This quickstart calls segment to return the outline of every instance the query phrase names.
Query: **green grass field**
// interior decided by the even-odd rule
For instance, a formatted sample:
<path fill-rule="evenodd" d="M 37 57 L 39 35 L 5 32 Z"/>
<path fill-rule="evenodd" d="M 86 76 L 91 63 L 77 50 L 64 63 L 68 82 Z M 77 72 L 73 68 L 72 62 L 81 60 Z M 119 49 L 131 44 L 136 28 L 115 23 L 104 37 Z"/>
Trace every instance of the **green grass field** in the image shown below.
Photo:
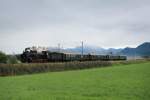
<path fill-rule="evenodd" d="M 73 71 L 57 72 L 53 72 L 41 74 L 18 76 L 0 77 L 0 100 L 150 100 L 150 62 L 146 63 L 137 64 L 123 65 L 115 65 L 112 67 L 103 68 L 99 68 L 83 70 Z"/>

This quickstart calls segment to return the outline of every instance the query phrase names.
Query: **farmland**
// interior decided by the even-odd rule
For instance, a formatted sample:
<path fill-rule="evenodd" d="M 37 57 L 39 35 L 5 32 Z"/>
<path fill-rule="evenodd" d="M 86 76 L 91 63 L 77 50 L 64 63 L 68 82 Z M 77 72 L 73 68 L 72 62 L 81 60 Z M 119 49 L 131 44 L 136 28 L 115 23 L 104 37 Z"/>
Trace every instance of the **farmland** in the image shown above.
<path fill-rule="evenodd" d="M 116 65 L 113 65 L 113 67 L 99 68 L 80 70 L 72 71 L 56 72 L 52 72 L 40 74 L 26 75 L 20 76 L 16 76 L 0 77 L 0 100 L 149 100 L 150 98 L 150 62 L 145 62 L 147 63 L 132 64 L 124 65 L 120 64 Z"/>

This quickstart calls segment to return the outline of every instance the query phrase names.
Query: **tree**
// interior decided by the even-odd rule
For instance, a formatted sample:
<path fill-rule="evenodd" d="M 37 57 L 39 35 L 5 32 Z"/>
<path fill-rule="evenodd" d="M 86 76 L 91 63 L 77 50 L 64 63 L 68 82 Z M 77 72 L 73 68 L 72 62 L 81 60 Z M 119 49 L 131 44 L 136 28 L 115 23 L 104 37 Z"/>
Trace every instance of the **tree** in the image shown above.
<path fill-rule="evenodd" d="M 15 55 L 8 55 L 7 58 L 8 56 L 7 63 L 10 64 L 15 64 L 19 63 L 19 61 Z"/>
<path fill-rule="evenodd" d="M 7 61 L 8 59 L 6 54 L 0 51 L 0 63 L 7 63 Z"/>

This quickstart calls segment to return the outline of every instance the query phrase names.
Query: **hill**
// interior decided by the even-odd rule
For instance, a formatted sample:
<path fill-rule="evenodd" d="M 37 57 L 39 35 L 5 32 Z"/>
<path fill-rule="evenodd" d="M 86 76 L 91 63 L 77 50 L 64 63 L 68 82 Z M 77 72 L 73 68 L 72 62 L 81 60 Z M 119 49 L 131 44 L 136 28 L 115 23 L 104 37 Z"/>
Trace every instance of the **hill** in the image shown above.
<path fill-rule="evenodd" d="M 74 71 L 60 72 L 48 73 L 44 74 L 30 75 L 21 76 L 9 77 L 0 77 L 0 99 L 3 100 L 149 100 L 150 98 L 150 84 L 149 86 L 150 81 L 149 79 L 150 75 L 149 73 L 150 67 L 150 63 L 140 63 L 142 64 L 121 65 L 112 67 L 104 68 L 99 68 L 87 70 Z"/>
<path fill-rule="evenodd" d="M 129 47 L 122 50 L 121 53 L 122 54 L 130 56 L 150 56 L 150 42 L 146 42 L 140 45 L 135 48 L 129 48 Z"/>

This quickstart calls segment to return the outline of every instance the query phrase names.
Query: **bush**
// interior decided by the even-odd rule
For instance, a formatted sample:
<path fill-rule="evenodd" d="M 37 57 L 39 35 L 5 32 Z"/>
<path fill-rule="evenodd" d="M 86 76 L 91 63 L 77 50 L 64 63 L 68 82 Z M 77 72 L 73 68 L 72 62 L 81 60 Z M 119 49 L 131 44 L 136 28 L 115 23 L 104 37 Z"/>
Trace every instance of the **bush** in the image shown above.
<path fill-rule="evenodd" d="M 6 54 L 0 51 L 0 63 L 7 63 L 7 61 L 8 59 Z"/>

